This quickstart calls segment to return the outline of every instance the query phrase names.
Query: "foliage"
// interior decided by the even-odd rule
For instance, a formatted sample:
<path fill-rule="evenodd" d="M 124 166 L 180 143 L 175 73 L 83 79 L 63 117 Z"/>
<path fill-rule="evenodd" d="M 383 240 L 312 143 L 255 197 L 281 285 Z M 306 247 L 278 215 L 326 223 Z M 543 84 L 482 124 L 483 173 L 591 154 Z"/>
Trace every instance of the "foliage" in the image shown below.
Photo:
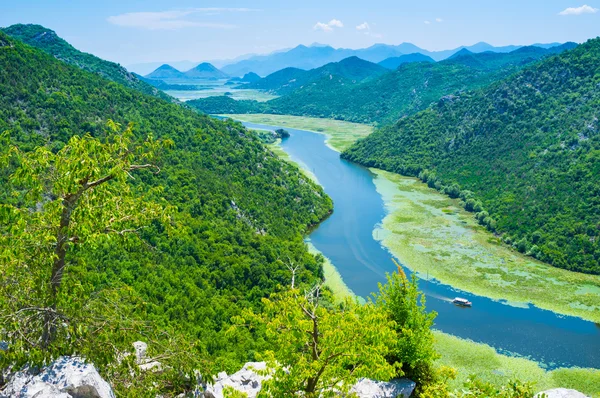
<path fill-rule="evenodd" d="M 102 142 L 106 138 L 105 125 L 108 118 L 122 124 L 132 122 L 132 142 L 140 142 L 152 132 L 157 139 L 174 143 L 160 159 L 161 172 L 137 174 L 130 184 L 132 193 L 143 200 L 138 204 L 167 203 L 174 208 L 169 225 L 154 221 L 138 232 L 140 238 L 121 244 L 115 240 L 101 239 L 84 249 L 73 247 L 71 275 L 68 284 L 93 297 L 106 294 L 110 297 L 92 313 L 107 312 L 112 318 L 136 325 L 113 339 L 90 340 L 88 348 L 75 348 L 86 355 L 94 347 L 113 350 L 108 341 L 125 348 L 138 338 L 165 349 L 169 340 L 180 340 L 186 355 L 169 355 L 176 366 L 185 366 L 187 357 L 196 358 L 203 373 L 236 370 L 265 345 L 261 331 L 242 333 L 233 338 L 222 332 L 229 327 L 231 318 L 245 308 L 261 309 L 261 300 L 289 281 L 290 273 L 282 259 L 289 257 L 305 265 L 296 275 L 298 285 L 314 282 L 322 276 L 321 264 L 307 250 L 302 237 L 308 226 L 316 224 L 331 211 L 332 204 L 321 188 L 310 181 L 293 167 L 280 160 L 238 123 L 217 120 L 103 79 L 96 75 L 66 64 L 38 50 L 0 33 L 0 131 L 9 131 L 11 142 L 23 152 L 55 154 L 68 147 L 71 139 Z M 20 193 L 16 197 L 6 181 L 18 165 L 0 168 L 0 203 L 17 207 Z M 69 314 L 87 303 L 79 301 L 65 303 Z M 58 347 L 53 354 L 72 352 L 68 347 Z M 78 153 L 85 158 L 94 154 Z"/>
<path fill-rule="evenodd" d="M 534 392 L 532 385 L 528 383 L 523 383 L 515 380 L 510 382 L 506 385 L 499 388 L 492 384 L 479 380 L 476 376 L 472 376 L 468 382 L 465 385 L 464 389 L 457 394 L 459 398 L 474 397 L 480 397 L 515 398 L 533 398 Z"/>
<path fill-rule="evenodd" d="M 2 278 L 0 285 L 0 317 L 4 326 L 0 333 L 0 340 L 9 342 L 9 348 L 2 357 L 2 365 L 6 366 L 26 360 L 31 363 L 45 362 L 60 354 L 71 354 L 83 349 L 82 344 L 107 338 L 101 334 L 106 330 L 125 327 L 109 317 L 115 313 L 102 314 L 110 299 L 110 291 L 95 291 L 92 286 L 83 284 L 79 277 L 86 267 L 77 267 L 77 252 L 93 249 L 103 242 L 116 243 L 138 233 L 152 221 L 167 222 L 168 206 L 163 206 L 148 199 L 161 191 L 160 186 L 149 192 L 136 192 L 129 184 L 133 174 L 140 170 L 158 168 L 151 163 L 162 145 L 150 138 L 139 144 L 132 143 L 133 133 L 130 126 L 120 133 L 117 125 L 109 121 L 111 129 L 103 141 L 88 136 L 74 136 L 55 154 L 43 146 L 25 154 L 4 140 L 0 162 L 5 167 L 14 164 L 14 170 L 7 180 L 7 188 L 13 194 L 9 202 L 0 205 L 0 258 Z M 98 349 L 90 354 L 89 359 L 103 363 L 110 358 L 110 353 Z M 107 326 L 99 326 L 104 321 Z"/>
<path fill-rule="evenodd" d="M 291 290 L 264 300 L 264 311 L 259 314 L 247 312 L 237 321 L 241 323 L 248 322 L 254 327 L 265 327 L 267 338 L 272 348 L 264 353 L 272 378 L 264 382 L 263 392 L 271 396 L 288 396 L 290 392 L 301 391 L 310 397 L 337 396 L 339 392 L 346 392 L 359 378 L 364 377 L 387 380 L 396 375 L 399 370 L 397 364 L 387 364 L 386 357 L 390 347 L 394 345 L 395 334 L 392 321 L 372 303 L 362 305 L 349 299 L 340 307 L 326 308 L 320 297 L 319 284 L 302 296 L 298 290 Z"/>
<path fill-rule="evenodd" d="M 379 285 L 380 294 L 376 298 L 377 305 L 394 323 L 394 329 L 396 333 L 395 343 L 388 357 L 388 363 L 402 363 L 402 370 L 397 376 L 405 375 L 419 385 L 428 385 L 435 379 L 433 362 L 439 357 L 434 348 L 434 337 L 431 329 L 434 323 L 436 312 L 427 313 L 425 309 L 425 296 L 418 289 L 416 276 L 409 282 L 399 265 L 397 273 L 387 275 L 387 285 Z"/>
<path fill-rule="evenodd" d="M 459 190 L 466 209 L 477 213 L 478 220 L 490 230 L 504 235 L 504 241 L 522 252 L 561 268 L 590 273 L 600 273 L 600 228 L 599 175 L 600 137 L 597 116 L 599 109 L 599 75 L 600 39 L 594 39 L 574 49 L 536 64 L 509 78 L 483 89 L 444 100 L 417 115 L 400 120 L 396 125 L 383 128 L 355 145 L 343 154 L 346 159 L 406 175 L 419 176 L 430 186 L 454 194 Z"/>
<path fill-rule="evenodd" d="M 99 58 L 93 55 L 79 51 L 61 38 L 57 36 L 55 32 L 40 25 L 26 24 L 16 24 L 0 30 L 3 32 L 29 45 L 36 47 L 62 61 L 78 67 L 90 72 L 95 73 L 104 78 L 137 90 L 149 95 L 157 96 L 166 100 L 173 100 L 172 98 L 143 81 L 120 65 Z"/>

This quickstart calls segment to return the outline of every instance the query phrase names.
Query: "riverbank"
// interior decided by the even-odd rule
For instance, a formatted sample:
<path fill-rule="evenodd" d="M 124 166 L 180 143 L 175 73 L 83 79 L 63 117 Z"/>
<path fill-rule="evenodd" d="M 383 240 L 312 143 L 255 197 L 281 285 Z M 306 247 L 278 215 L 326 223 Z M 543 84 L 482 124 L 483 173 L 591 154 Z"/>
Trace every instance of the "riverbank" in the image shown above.
<path fill-rule="evenodd" d="M 592 397 L 600 397 L 600 370 L 577 368 L 562 368 L 548 371 L 536 362 L 525 358 L 515 357 L 500 354 L 493 348 L 487 345 L 459 338 L 439 331 L 434 331 L 435 349 L 442 357 L 435 362 L 439 366 L 448 366 L 458 370 L 458 377 L 449 383 L 452 390 L 461 388 L 471 375 L 476 375 L 480 379 L 498 386 L 506 385 L 511 381 L 516 379 L 533 384 L 536 391 L 541 391 L 556 388 L 569 388 L 578 390 Z"/>
<path fill-rule="evenodd" d="M 452 388 L 460 388 L 471 374 L 478 374 L 482 379 L 490 381 L 499 386 L 507 384 L 511 379 L 518 378 L 525 381 L 536 382 L 536 390 L 558 387 L 568 387 L 577 389 L 593 396 L 599 391 L 600 379 L 600 371 L 589 369 L 559 369 L 551 371 L 546 371 L 543 366 L 534 361 L 523 358 L 517 358 L 500 354 L 493 348 L 487 345 L 455 337 L 451 335 L 435 331 L 435 346 L 441 357 L 436 364 L 450 366 L 459 371 L 459 376 L 452 384 Z M 352 293 L 342 279 L 339 273 L 332 263 L 326 260 L 324 266 L 324 271 L 327 284 L 337 296 L 343 297 Z M 374 231 L 374 236 L 382 239 L 391 233 L 384 230 Z M 291 161 L 287 153 L 280 148 L 272 146 L 273 150 L 283 155 L 286 160 Z M 394 186 L 395 182 L 390 180 L 390 185 Z M 424 202 L 432 200 L 425 198 Z M 489 233 L 482 231 L 489 237 Z M 338 134 L 344 133 L 338 130 Z M 448 199 L 441 194 L 442 198 Z M 438 211 L 445 214 L 443 210 Z"/>
<path fill-rule="evenodd" d="M 375 238 L 381 241 L 402 263 L 425 279 L 429 277 L 458 289 L 505 302 L 509 305 L 526 307 L 531 303 L 538 307 L 562 314 L 576 316 L 600 324 L 600 276 L 576 273 L 549 266 L 517 252 L 502 243 L 477 223 L 472 214 L 462 209 L 458 202 L 430 188 L 418 180 L 379 170 L 371 169 L 377 176 L 375 184 L 385 203 L 388 215 L 384 218 L 381 229 L 375 231 Z"/>
<path fill-rule="evenodd" d="M 239 121 L 293 128 L 324 134 L 327 136 L 326 144 L 335 151 L 340 152 L 348 148 L 357 140 L 365 137 L 373 132 L 373 126 L 329 119 L 294 116 L 282 115 L 256 114 L 227 114 L 218 116 L 227 117 Z"/>

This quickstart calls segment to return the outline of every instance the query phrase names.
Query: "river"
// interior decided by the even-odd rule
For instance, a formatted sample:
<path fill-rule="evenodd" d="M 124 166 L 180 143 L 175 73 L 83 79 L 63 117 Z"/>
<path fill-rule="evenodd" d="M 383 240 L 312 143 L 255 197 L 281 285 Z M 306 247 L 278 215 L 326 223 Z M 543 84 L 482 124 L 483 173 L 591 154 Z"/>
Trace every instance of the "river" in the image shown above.
<path fill-rule="evenodd" d="M 386 215 L 385 205 L 373 182 L 376 176 L 368 169 L 340 158 L 339 153 L 325 145 L 326 136 L 322 134 L 284 127 L 291 135 L 280 144 L 293 160 L 314 174 L 334 203 L 334 213 L 310 234 L 310 239 L 316 248 L 331 260 L 350 289 L 359 296 L 366 297 L 378 290 L 378 283 L 385 282 L 385 274 L 395 271 L 396 267 L 392 261 L 390 252 L 373 238 L 373 232 Z M 438 313 L 435 323 L 435 328 L 444 332 L 478 342 L 486 343 L 501 352 L 517 354 L 545 364 L 550 369 L 567 366 L 600 368 L 600 327 L 591 322 L 574 317 L 565 316 L 531 306 L 527 308 L 514 307 L 483 297 L 473 295 L 433 281 L 419 280 L 419 287 L 427 297 L 427 308 Z M 464 308 L 453 305 L 450 300 L 457 296 L 466 298 L 473 302 L 473 308 Z M 273 130 L 280 127 L 249 123 L 243 123 L 249 128 Z M 403 265 L 407 275 L 411 275 L 411 271 Z"/>

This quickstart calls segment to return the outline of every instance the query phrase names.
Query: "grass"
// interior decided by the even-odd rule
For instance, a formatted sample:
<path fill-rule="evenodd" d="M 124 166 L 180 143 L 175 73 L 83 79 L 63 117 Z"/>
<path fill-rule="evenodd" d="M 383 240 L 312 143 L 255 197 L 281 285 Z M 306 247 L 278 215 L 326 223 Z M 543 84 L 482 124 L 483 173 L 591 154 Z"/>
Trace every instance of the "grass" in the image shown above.
<path fill-rule="evenodd" d="M 441 358 L 437 360 L 436 365 L 443 365 L 452 367 L 458 370 L 458 378 L 450 383 L 451 389 L 461 388 L 470 375 L 476 374 L 479 379 L 487 381 L 499 386 L 505 385 L 512 380 L 517 379 L 521 381 L 533 383 L 536 391 L 541 391 L 560 387 L 575 389 L 593 397 L 600 397 L 600 370 L 577 368 L 563 368 L 550 371 L 545 370 L 536 362 L 526 359 L 498 354 L 493 348 L 487 345 L 470 341 L 437 331 L 435 331 L 435 347 Z"/>
<path fill-rule="evenodd" d="M 324 259 L 323 268 L 325 280 L 325 286 L 329 287 L 333 293 L 334 296 L 338 302 L 343 302 L 347 298 L 356 298 L 356 296 L 348 286 L 346 285 L 338 271 L 328 258 L 323 255 L 309 240 L 306 243 L 311 254 L 315 255 L 319 254 L 323 256 Z"/>
<path fill-rule="evenodd" d="M 328 137 L 326 142 L 329 147 L 339 152 L 343 151 L 352 145 L 358 139 L 363 138 L 372 133 L 374 127 L 367 125 L 329 119 L 281 115 L 255 114 L 229 114 L 227 115 L 220 115 L 237 120 L 247 122 L 300 129 L 324 134 Z"/>
<path fill-rule="evenodd" d="M 377 176 L 375 183 L 386 204 L 388 214 L 383 222 L 384 233 L 379 234 L 383 244 L 391 250 L 403 264 L 420 274 L 428 274 L 441 282 L 465 291 L 499 300 L 504 300 L 511 305 L 526 307 L 528 303 L 562 314 L 577 316 L 598 323 L 600 319 L 600 276 L 571 272 L 550 266 L 523 255 L 502 244 L 476 222 L 472 214 L 461 208 L 458 201 L 441 194 L 415 179 L 373 169 Z"/>

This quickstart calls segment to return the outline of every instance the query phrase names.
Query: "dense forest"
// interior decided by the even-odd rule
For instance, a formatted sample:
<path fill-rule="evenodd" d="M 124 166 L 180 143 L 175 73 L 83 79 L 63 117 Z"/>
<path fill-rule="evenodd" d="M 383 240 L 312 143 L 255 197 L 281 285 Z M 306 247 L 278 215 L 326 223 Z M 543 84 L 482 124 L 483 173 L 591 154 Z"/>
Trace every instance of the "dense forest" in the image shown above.
<path fill-rule="evenodd" d="M 321 76 L 309 84 L 300 86 L 283 96 L 266 102 L 246 101 L 238 103 L 217 98 L 202 99 L 190 101 L 190 105 L 206 113 L 266 113 L 329 118 L 354 122 L 384 124 L 395 122 L 400 118 L 423 110 L 443 96 L 455 94 L 462 91 L 480 88 L 514 73 L 531 63 L 556 53 L 572 48 L 574 43 L 568 43 L 549 49 L 534 47 L 524 47 L 509 53 L 474 53 L 464 50 L 447 60 L 436 63 L 422 62 L 401 64 L 397 70 L 372 77 L 362 82 L 356 82 L 341 74 Z M 272 75 L 272 85 L 261 85 L 268 82 L 269 76 L 256 83 L 252 87 L 272 90 L 275 86 L 284 84 L 287 78 L 296 79 L 297 71 L 290 75 L 290 70 L 283 70 Z"/>
<path fill-rule="evenodd" d="M 341 78 L 345 80 L 350 84 L 355 84 L 381 75 L 387 72 L 385 68 L 376 64 L 366 61 L 354 56 L 345 59 L 338 62 L 329 63 L 321 67 L 307 71 L 296 68 L 286 68 L 269 75 L 253 83 L 244 86 L 244 88 L 265 90 L 279 95 L 288 94 L 299 88 L 303 87 L 310 84 L 314 84 L 324 78 Z"/>
<path fill-rule="evenodd" d="M 140 196 L 166 202 L 174 209 L 171 233 L 165 233 L 165 225 L 155 222 L 139 232 L 141 240 L 131 245 L 110 242 L 100 243 L 91 250 L 78 252 L 73 273 L 66 274 L 77 285 L 91 287 L 90 296 L 107 289 L 126 285 L 128 294 L 139 298 L 143 305 L 135 309 L 158 330 L 169 330 L 173 327 L 189 341 L 194 342 L 194 357 L 219 371 L 238 369 L 241 363 L 249 359 L 263 340 L 249 334 L 235 336 L 234 342 L 226 333 L 231 318 L 245 308 L 260 308 L 260 300 L 290 281 L 291 275 L 284 262 L 290 259 L 304 264 L 296 276 L 297 283 L 309 283 L 323 276 L 319 260 L 308 253 L 303 241 L 303 235 L 307 228 L 323 219 L 332 210 L 332 204 L 321 188 L 302 176 L 297 169 L 280 160 L 260 143 L 257 137 L 237 123 L 217 120 L 177 105 L 123 86 L 60 61 L 54 57 L 0 33 L 0 131 L 9 133 L 11 142 L 25 152 L 43 147 L 53 152 L 60 150 L 73 137 L 87 133 L 100 141 L 106 137 L 106 124 L 109 119 L 122 125 L 133 123 L 133 134 L 140 139 L 151 134 L 157 139 L 173 141 L 173 146 L 161 156 L 159 174 L 149 173 L 137 176 L 131 181 Z M 0 203 L 21 205 L 6 179 L 11 171 L 9 167 L 0 174 Z"/>
<path fill-rule="evenodd" d="M 97 74 L 107 79 L 150 95 L 156 96 L 167 100 L 176 101 L 161 91 L 142 81 L 123 67 L 115 63 L 107 61 L 90 54 L 82 52 L 76 49 L 67 42 L 58 36 L 55 32 L 40 25 L 26 24 L 16 24 L 0 30 L 6 34 L 34 47 L 38 48 L 62 61 L 83 69 Z"/>
<path fill-rule="evenodd" d="M 398 121 L 395 125 L 384 127 L 347 150 L 342 156 L 353 161 L 407 175 L 419 176 L 431 186 L 462 199 L 467 210 L 476 212 L 479 220 L 491 230 L 503 235 L 504 241 L 515 246 L 518 250 L 555 266 L 581 272 L 600 273 L 600 140 L 598 118 L 600 110 L 600 39 L 593 39 L 571 50 L 533 65 L 510 77 L 483 89 L 444 97 L 425 111 Z"/>

